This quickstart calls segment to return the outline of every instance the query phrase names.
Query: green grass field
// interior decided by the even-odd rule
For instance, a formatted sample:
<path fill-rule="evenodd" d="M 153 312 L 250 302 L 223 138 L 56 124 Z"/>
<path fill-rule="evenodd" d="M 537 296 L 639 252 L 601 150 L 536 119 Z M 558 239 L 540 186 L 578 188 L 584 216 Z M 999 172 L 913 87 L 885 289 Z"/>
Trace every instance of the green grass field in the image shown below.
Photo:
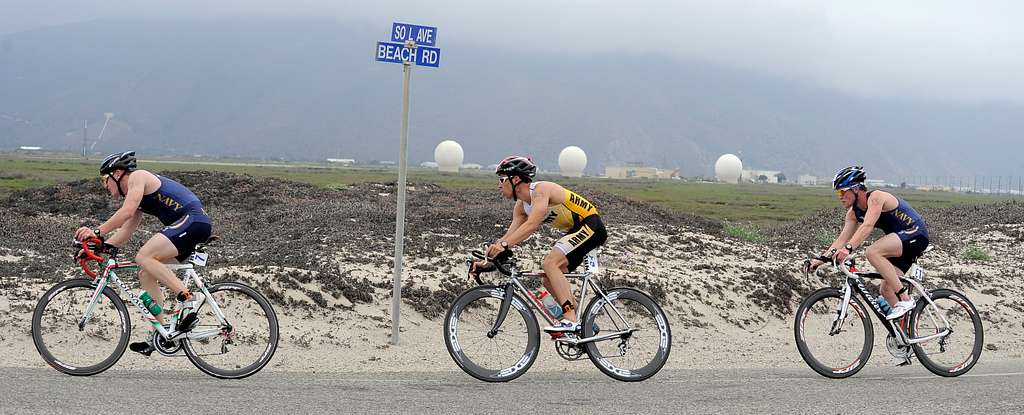
<path fill-rule="evenodd" d="M 674 180 L 621 180 L 594 178 L 567 179 L 559 176 L 545 177 L 540 178 L 554 180 L 571 188 L 581 183 L 632 199 L 650 202 L 677 211 L 738 223 L 748 223 L 755 226 L 775 224 L 808 215 L 821 208 L 838 206 L 838 201 L 829 188 L 780 185 L 698 183 Z M 397 180 L 397 169 L 342 167 L 319 164 L 291 164 L 164 160 L 141 160 L 139 166 L 154 171 L 189 170 L 204 170 L 277 177 L 327 187 L 333 187 L 365 182 L 385 182 Z M 61 182 L 97 176 L 98 159 L 84 160 L 72 157 L 30 157 L 7 154 L 0 156 L 0 197 L 17 189 L 46 186 Z M 919 208 L 940 207 L 961 204 L 991 203 L 1006 200 L 1007 196 L 900 189 L 889 189 Z M 409 181 L 434 183 L 449 188 L 496 188 L 497 184 L 493 177 L 485 172 L 466 174 L 440 173 L 434 170 L 413 168 L 409 172 Z"/>

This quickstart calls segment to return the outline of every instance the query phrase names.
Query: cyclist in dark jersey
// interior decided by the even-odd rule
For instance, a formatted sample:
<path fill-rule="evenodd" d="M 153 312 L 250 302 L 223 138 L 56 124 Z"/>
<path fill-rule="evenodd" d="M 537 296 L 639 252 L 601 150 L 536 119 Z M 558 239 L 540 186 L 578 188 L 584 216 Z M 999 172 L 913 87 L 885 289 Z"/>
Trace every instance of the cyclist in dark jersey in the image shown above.
<path fill-rule="evenodd" d="M 556 183 L 544 181 L 533 182 L 538 167 L 529 158 L 520 156 L 509 156 L 499 162 L 496 171 L 499 176 L 499 189 L 502 195 L 515 201 L 512 221 L 506 233 L 488 248 L 487 256 L 492 258 L 506 249 L 527 239 L 545 223 L 565 233 L 555 244 L 542 263 L 542 283 L 562 306 L 564 315 L 558 325 L 545 327 L 544 331 L 556 335 L 577 330 L 575 308 L 570 285 L 564 274 L 572 271 L 582 263 L 586 254 L 606 242 L 607 234 L 596 207 L 586 199 Z M 483 267 L 487 262 L 477 262 L 476 267 Z"/>
<path fill-rule="evenodd" d="M 178 313 L 182 331 L 190 330 L 188 322 L 195 321 L 194 311 L 204 302 L 203 294 L 189 292 L 182 281 L 164 264 L 174 261 L 182 262 L 192 253 L 196 245 L 207 241 L 213 232 L 211 222 L 198 198 L 184 186 L 170 179 L 137 168 L 135 152 L 113 153 L 104 159 L 100 167 L 101 181 L 113 198 L 122 197 L 124 201 L 121 207 L 106 221 L 93 230 L 83 226 L 75 231 L 75 238 L 80 241 L 95 236 L 101 238 L 112 231 L 117 230 L 104 244 L 115 247 L 123 246 L 139 226 L 143 213 L 156 216 L 165 228 L 150 238 L 137 252 L 135 260 L 141 267 L 139 274 L 140 285 L 159 303 L 163 303 L 160 282 L 172 290 L 178 302 L 178 308 L 171 313 Z M 147 341 L 130 344 L 131 350 L 147 355 L 156 349 Z M 157 319 L 162 323 L 164 315 L 156 315 Z"/>
<path fill-rule="evenodd" d="M 848 209 L 843 230 L 825 255 L 841 261 L 865 242 L 875 227 L 882 230 L 884 234 L 864 251 L 869 263 L 884 277 L 879 292 L 894 309 L 885 318 L 890 319 L 900 318 L 915 305 L 898 280 L 911 266 L 915 260 L 929 245 L 927 225 L 919 214 L 904 200 L 887 192 L 876 190 L 868 191 L 863 183 L 866 177 L 863 167 L 853 166 L 842 169 L 835 177 L 833 185 L 844 207 Z M 823 263 L 814 259 L 811 264 L 811 271 Z"/>

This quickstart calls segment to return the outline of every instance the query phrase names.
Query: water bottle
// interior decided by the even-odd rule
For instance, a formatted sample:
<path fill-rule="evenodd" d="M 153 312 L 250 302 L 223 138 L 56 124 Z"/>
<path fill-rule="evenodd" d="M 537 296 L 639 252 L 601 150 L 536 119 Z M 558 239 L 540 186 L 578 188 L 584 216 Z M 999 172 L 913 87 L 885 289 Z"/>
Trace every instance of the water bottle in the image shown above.
<path fill-rule="evenodd" d="M 562 307 L 558 304 L 551 294 L 543 290 L 538 293 L 538 297 L 547 309 L 556 319 L 561 317 L 563 313 Z"/>
<path fill-rule="evenodd" d="M 160 304 L 153 300 L 153 299 L 147 291 L 143 290 L 140 295 L 140 298 L 151 314 L 157 317 L 162 310 Z"/>
<path fill-rule="evenodd" d="M 880 296 L 877 300 L 876 302 L 878 305 L 883 314 L 889 315 L 892 311 L 892 308 L 885 298 Z"/>

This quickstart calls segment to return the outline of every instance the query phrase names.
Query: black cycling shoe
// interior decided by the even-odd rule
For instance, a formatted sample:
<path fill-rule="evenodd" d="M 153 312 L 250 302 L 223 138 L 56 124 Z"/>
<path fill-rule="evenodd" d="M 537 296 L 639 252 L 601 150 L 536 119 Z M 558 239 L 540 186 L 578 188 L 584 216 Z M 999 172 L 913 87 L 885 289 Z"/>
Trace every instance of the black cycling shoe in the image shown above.
<path fill-rule="evenodd" d="M 143 341 L 141 342 L 134 342 L 129 345 L 129 349 L 134 352 L 136 352 L 148 357 L 153 353 L 156 349 L 152 344 L 147 341 Z"/>
<path fill-rule="evenodd" d="M 198 314 L 195 312 L 190 312 L 178 321 L 177 327 L 178 333 L 185 333 L 191 331 L 197 325 L 198 321 Z"/>

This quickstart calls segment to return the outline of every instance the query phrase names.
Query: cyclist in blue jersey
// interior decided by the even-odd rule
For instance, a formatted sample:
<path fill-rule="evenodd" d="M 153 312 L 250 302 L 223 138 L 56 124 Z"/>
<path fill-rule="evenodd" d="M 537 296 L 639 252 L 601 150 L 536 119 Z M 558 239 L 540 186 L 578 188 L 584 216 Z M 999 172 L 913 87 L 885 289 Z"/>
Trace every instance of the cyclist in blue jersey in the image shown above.
<path fill-rule="evenodd" d="M 893 309 L 885 318 L 892 320 L 902 316 L 916 305 L 899 281 L 900 276 L 908 270 L 916 259 L 929 245 L 927 225 L 921 216 L 904 200 L 887 192 L 876 190 L 869 191 L 864 184 L 866 175 L 862 166 L 850 166 L 839 171 L 833 181 L 834 188 L 844 208 L 848 208 L 843 229 L 824 255 L 842 261 L 853 251 L 864 243 L 875 227 L 882 230 L 884 235 L 869 246 L 865 251 L 866 260 L 884 277 L 878 291 Z M 822 265 L 821 261 L 813 260 L 810 265 L 811 271 Z"/>
<path fill-rule="evenodd" d="M 109 219 L 94 229 L 83 227 L 76 230 L 74 238 L 80 241 L 96 236 L 100 238 L 116 230 L 103 244 L 115 247 L 123 246 L 137 229 L 144 213 L 158 217 L 165 228 L 151 237 L 136 254 L 135 261 L 141 268 L 139 275 L 140 284 L 159 305 L 163 303 L 160 282 L 172 290 L 178 302 L 175 310 L 169 313 L 178 313 L 179 327 L 182 331 L 190 330 L 196 319 L 195 311 L 204 301 L 203 293 L 190 293 L 185 286 L 164 263 L 183 262 L 193 251 L 197 244 L 206 242 L 212 234 L 212 224 L 199 199 L 188 189 L 176 181 L 137 168 L 137 160 L 133 151 L 108 155 L 102 162 L 100 170 L 102 184 L 109 191 L 112 198 L 124 198 L 123 204 Z M 156 349 L 148 341 L 131 343 L 130 349 L 148 356 Z M 163 324 L 163 315 L 156 315 L 157 319 Z"/>

